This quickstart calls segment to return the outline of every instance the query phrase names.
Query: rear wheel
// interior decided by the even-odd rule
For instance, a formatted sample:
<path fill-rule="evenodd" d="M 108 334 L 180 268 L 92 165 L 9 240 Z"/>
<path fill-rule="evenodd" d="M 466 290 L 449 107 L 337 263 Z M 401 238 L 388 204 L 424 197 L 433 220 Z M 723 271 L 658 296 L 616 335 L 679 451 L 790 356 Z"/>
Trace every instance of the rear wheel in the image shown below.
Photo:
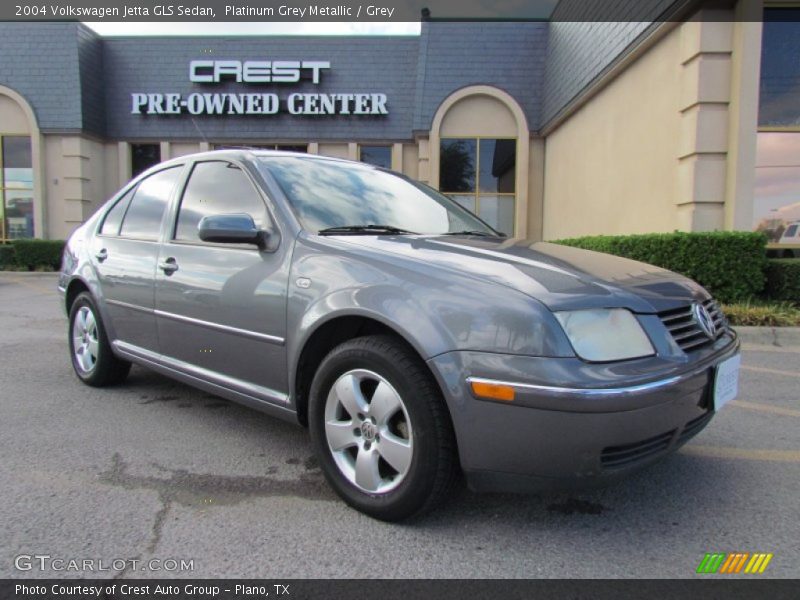
<path fill-rule="evenodd" d="M 115 384 L 125 380 L 130 370 L 131 364 L 116 357 L 113 353 L 107 338 L 103 324 L 91 295 L 87 292 L 81 292 L 71 306 L 69 320 L 69 341 L 72 364 L 76 374 L 85 383 L 92 386 L 101 387 Z"/>
<path fill-rule="evenodd" d="M 348 341 L 335 348 L 324 360 L 315 375 L 310 394 L 309 425 L 319 462 L 329 483 L 348 504 L 369 515 L 382 520 L 396 521 L 426 512 L 442 501 L 450 488 L 456 471 L 455 443 L 451 425 L 438 387 L 420 359 L 400 341 L 388 336 L 369 336 Z"/>

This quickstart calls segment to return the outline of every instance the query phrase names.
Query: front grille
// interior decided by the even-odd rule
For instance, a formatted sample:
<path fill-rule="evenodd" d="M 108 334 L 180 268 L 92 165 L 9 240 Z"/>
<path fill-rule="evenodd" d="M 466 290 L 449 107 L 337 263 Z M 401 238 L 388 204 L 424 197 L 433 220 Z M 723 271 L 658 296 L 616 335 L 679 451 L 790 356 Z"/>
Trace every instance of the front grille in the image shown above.
<path fill-rule="evenodd" d="M 659 316 L 677 344 L 685 353 L 694 350 L 711 343 L 724 333 L 728 326 L 727 322 L 718 303 L 711 298 L 702 303 L 710 315 L 716 326 L 716 336 L 712 339 L 703 331 L 695 318 L 692 305 L 682 307 L 661 312 Z"/>
<path fill-rule="evenodd" d="M 673 430 L 651 438 L 630 444 L 603 448 L 601 455 L 601 463 L 604 468 L 613 468 L 630 466 L 634 463 L 638 462 L 658 454 L 662 452 L 668 448 L 676 430 Z"/>

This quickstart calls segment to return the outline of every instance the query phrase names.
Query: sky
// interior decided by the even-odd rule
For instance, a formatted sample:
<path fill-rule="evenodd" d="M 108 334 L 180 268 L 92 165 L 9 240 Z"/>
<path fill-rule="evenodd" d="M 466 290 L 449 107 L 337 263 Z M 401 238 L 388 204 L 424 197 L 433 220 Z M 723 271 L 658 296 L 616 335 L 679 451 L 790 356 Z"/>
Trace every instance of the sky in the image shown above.
<path fill-rule="evenodd" d="M 420 22 L 400 22 L 392 23 L 370 22 L 343 22 L 339 23 L 307 22 L 302 23 L 248 22 L 146 22 L 85 22 L 87 26 L 104 36 L 159 35 L 332 35 L 420 35 Z"/>

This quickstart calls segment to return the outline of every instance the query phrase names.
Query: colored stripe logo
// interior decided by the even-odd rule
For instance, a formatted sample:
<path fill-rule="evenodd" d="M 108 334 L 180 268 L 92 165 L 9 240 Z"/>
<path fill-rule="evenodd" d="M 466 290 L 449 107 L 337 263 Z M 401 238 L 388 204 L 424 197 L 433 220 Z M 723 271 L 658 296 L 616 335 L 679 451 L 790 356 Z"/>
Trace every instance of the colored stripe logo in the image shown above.
<path fill-rule="evenodd" d="M 759 574 L 764 572 L 773 557 L 773 553 L 757 553 L 736 552 L 732 553 L 706 553 L 696 570 L 697 574 L 737 574 L 741 573 L 752 574 Z"/>

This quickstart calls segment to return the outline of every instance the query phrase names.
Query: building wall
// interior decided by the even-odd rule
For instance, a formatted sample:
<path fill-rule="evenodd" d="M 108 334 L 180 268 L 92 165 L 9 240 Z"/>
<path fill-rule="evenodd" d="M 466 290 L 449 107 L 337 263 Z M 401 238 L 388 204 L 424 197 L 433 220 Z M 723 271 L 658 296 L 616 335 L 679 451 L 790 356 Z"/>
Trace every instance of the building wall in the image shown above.
<path fill-rule="evenodd" d="M 102 142 L 85 136 L 75 135 L 51 135 L 44 135 L 45 170 L 45 212 L 47 216 L 46 237 L 53 239 L 65 239 L 77 227 L 88 219 L 117 189 L 119 182 L 116 152 L 116 145 Z"/>
<path fill-rule="evenodd" d="M 30 130 L 25 113 L 19 105 L 13 100 L 10 97 L 0 94 L 0 133 L 3 135 L 30 135 Z"/>
<path fill-rule="evenodd" d="M 672 231 L 677 226 L 675 205 L 679 135 L 681 120 L 679 109 L 681 68 L 679 60 L 681 38 L 679 30 L 675 29 L 547 137 L 544 175 L 543 238 L 551 239 L 598 233 L 612 234 Z"/>
<path fill-rule="evenodd" d="M 703 10 L 683 23 L 664 23 L 652 35 L 651 44 L 630 57 L 630 63 L 609 76 L 587 100 L 546 136 L 544 238 L 553 239 L 578 235 L 686 231 L 706 231 L 748 227 L 744 217 L 752 211 L 755 150 L 757 71 L 750 56 L 759 54 L 758 23 L 733 22 L 734 10 Z"/>

